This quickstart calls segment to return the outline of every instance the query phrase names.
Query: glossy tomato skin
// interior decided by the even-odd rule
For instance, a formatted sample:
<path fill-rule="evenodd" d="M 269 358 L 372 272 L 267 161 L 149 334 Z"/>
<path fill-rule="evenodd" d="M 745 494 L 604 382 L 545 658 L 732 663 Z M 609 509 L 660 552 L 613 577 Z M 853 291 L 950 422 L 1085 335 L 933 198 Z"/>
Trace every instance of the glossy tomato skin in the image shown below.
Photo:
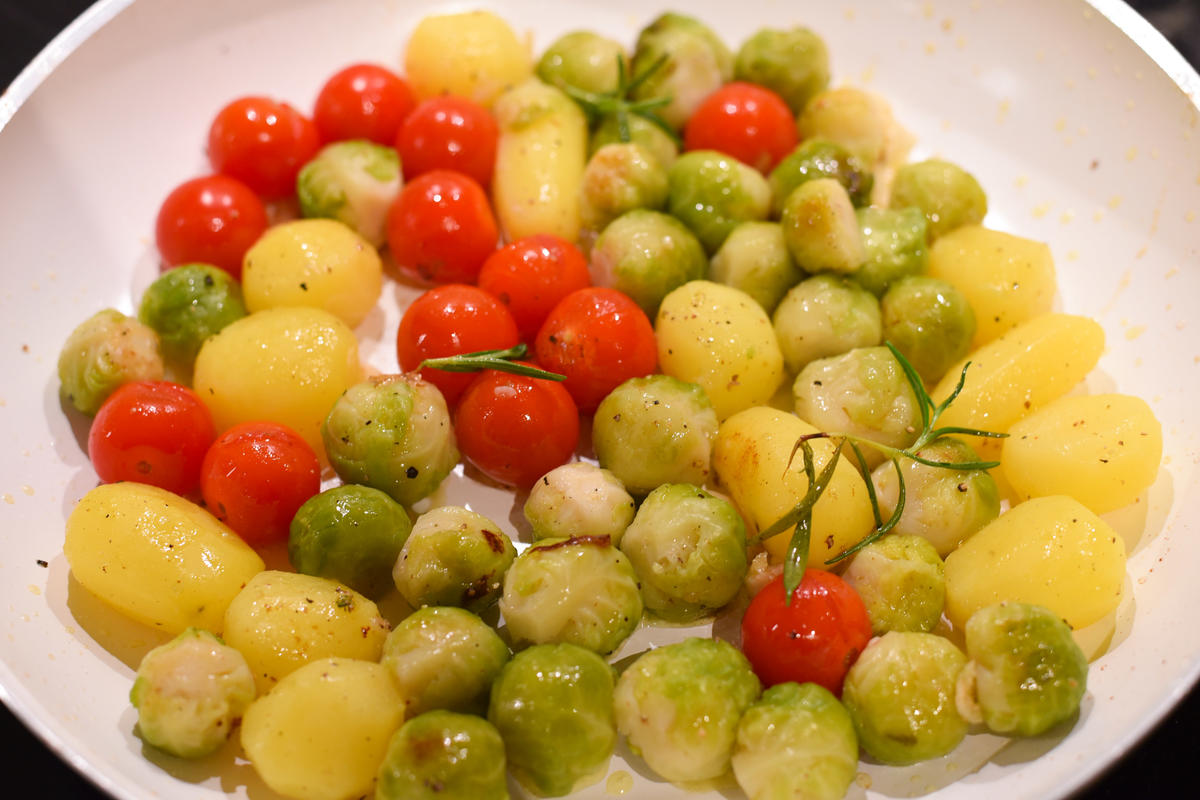
<path fill-rule="evenodd" d="M 103 482 L 131 481 L 149 484 L 182 495 L 190 494 L 198 487 L 204 455 L 216 434 L 211 414 L 197 394 L 187 387 L 166 381 L 145 381 L 126 384 L 116 390 L 103 404 L 93 420 L 88 439 L 88 453 L 97 474 Z"/>
<path fill-rule="evenodd" d="M 455 411 L 454 422 L 457 441 L 463 456 L 484 474 L 501 483 L 523 489 L 529 487 L 548 471 L 568 461 L 574 453 L 579 440 L 579 415 L 573 400 L 559 382 L 516 375 L 485 369 L 468 386 Z"/>
<path fill-rule="evenodd" d="M 314 451 L 300 435 L 286 426 L 271 422 L 253 421 L 236 425 L 222 433 L 213 443 L 204 456 L 201 473 L 201 493 L 208 509 L 252 546 L 260 546 L 287 540 L 291 519 L 303 503 L 320 491 L 320 464 Z"/>
<path fill-rule="evenodd" d="M 203 263 L 216 266 L 240 279 L 244 254 L 268 227 L 268 217 L 264 204 L 257 194 L 242 182 L 225 175 L 215 174 L 186 181 L 171 191 L 161 205 L 156 221 L 156 243 L 165 269 L 187 263 Z"/>
<path fill-rule="evenodd" d="M 391 147 L 402 124 L 416 106 L 416 97 L 409 84 L 392 71 L 374 64 L 359 63 L 348 66 L 331 76 L 322 87 L 314 104 L 313 121 L 323 142 L 365 139 Z"/>
<path fill-rule="evenodd" d="M 542 368 L 567 376 L 564 385 L 583 413 L 591 413 L 611 390 L 630 378 L 651 374 L 657 366 L 657 348 L 652 324 L 643 310 L 626 295 L 613 288 L 589 287 L 570 293 L 554 307 L 538 331 L 534 343 L 536 360 Z"/>
<path fill-rule="evenodd" d="M 523 340 L 531 342 L 550 311 L 566 296 L 576 290 L 589 286 L 591 281 L 586 258 L 575 244 L 552 234 L 535 234 L 510 243 L 493 252 L 485 261 L 478 276 L 478 285 L 494 295 L 509 308 Z"/>
<path fill-rule="evenodd" d="M 716 90 L 705 99 L 687 122 L 684 135 L 684 150 L 715 150 L 728 154 L 764 173 L 768 172 L 797 146 L 798 138 L 794 117 L 785 102 L 775 93 L 763 87 L 744 82 L 731 82 Z"/>
<path fill-rule="evenodd" d="M 437 170 L 420 176 L 406 184 L 390 208 L 387 220 L 387 240 L 398 269 L 411 279 L 425 284 L 474 283 L 484 261 L 497 246 L 498 227 L 487 196 L 480 184 L 465 174 L 444 170 Z"/>
<path fill-rule="evenodd" d="M 219 111 L 210 127 L 208 139 L 208 157 L 214 170 L 240 180 L 265 199 L 283 198 L 294 193 L 296 177 L 301 167 L 315 155 L 320 146 L 320 139 L 314 123 L 290 105 L 262 96 L 249 96 L 234 100 Z"/>
<path fill-rule="evenodd" d="M 865 606 L 852 587 L 833 573 L 809 568 L 787 605 L 782 575 L 773 580 L 753 598 L 742 620 L 742 649 L 765 687 L 789 681 L 818 683 L 840 697 L 845 674 L 871 639 L 871 625 Z"/>
<path fill-rule="evenodd" d="M 464 97 L 444 95 L 421 102 L 398 129 L 394 144 L 400 155 L 405 179 L 409 180 L 433 170 L 449 169 L 467 174 L 483 187 L 490 184 L 495 161 L 499 131 L 497 123 L 488 110 Z"/>

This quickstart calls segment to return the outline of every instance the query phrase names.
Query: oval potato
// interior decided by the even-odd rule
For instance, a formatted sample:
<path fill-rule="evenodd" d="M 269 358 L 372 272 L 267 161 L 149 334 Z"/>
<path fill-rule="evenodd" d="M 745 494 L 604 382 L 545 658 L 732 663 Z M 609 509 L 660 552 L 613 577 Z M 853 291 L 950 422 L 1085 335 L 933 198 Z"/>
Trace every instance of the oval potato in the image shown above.
<path fill-rule="evenodd" d="M 532 74 L 533 64 L 528 44 L 521 41 L 506 21 L 490 11 L 476 10 L 467 12 L 428 16 L 420 21 L 409 38 L 404 59 L 405 76 L 421 100 L 446 94 L 460 95 L 488 107 L 501 92 L 521 82 Z"/>

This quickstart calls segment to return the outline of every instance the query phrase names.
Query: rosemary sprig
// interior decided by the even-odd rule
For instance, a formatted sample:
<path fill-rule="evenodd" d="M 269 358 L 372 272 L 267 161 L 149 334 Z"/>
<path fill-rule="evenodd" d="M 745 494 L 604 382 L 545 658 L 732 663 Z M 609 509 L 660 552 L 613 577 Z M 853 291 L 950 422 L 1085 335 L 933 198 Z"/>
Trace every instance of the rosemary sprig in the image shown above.
<path fill-rule="evenodd" d="M 582 106 L 589 119 L 595 121 L 606 115 L 615 115 L 619 140 L 626 143 L 631 141 L 632 137 L 629 125 L 629 115 L 636 115 L 650 122 L 667 134 L 678 145 L 683 145 L 680 137 L 671 125 L 657 113 L 657 109 L 667 105 L 673 100 L 668 96 L 638 100 L 630 99 L 631 95 L 649 78 L 666 64 L 669 55 L 665 53 L 630 79 L 623 56 L 617 56 L 618 82 L 615 90 L 600 93 L 587 91 L 568 84 L 562 86 L 563 90 L 577 103 Z"/>
<path fill-rule="evenodd" d="M 522 376 L 557 381 L 564 381 L 566 376 L 514 361 L 525 356 L 528 347 L 522 343 L 513 347 L 502 349 L 487 350 L 445 357 L 425 359 L 417 369 L 431 368 L 449 372 L 473 372 L 490 369 Z"/>

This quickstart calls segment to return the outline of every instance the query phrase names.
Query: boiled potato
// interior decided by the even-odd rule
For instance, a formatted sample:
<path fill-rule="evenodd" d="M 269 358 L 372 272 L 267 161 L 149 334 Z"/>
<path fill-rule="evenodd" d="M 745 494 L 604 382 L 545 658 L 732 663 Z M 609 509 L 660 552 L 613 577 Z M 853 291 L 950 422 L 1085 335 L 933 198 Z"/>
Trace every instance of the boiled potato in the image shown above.
<path fill-rule="evenodd" d="M 64 552 L 74 577 L 86 589 L 130 617 L 173 636 L 192 626 L 220 633 L 226 608 L 252 577 L 264 569 L 263 561 L 244 541 L 204 509 L 171 492 L 141 483 L 112 483 L 92 488 L 73 509 L 66 524 Z"/>
<path fill-rule="evenodd" d="M 344 800 L 373 795 L 373 782 L 392 735 L 404 720 L 404 698 L 396 687 L 389 671 L 380 664 L 345 658 L 330 658 L 314 661 L 295 671 L 249 707 L 242 720 L 241 742 L 253 767 L 270 788 L 282 795 L 300 800 Z"/>
<path fill-rule="evenodd" d="M 500 93 L 529 77 L 533 68 L 529 47 L 502 18 L 489 11 L 478 10 L 467 12 L 428 16 L 419 23 L 408 41 L 404 62 L 406 77 L 421 100 L 443 94 L 463 96 L 488 107 Z"/>

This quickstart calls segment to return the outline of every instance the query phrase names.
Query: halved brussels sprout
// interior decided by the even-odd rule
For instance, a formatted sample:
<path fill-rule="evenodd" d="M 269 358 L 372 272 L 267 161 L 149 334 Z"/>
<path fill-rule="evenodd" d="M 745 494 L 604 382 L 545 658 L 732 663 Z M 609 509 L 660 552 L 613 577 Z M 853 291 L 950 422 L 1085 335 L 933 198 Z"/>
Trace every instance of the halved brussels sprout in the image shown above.
<path fill-rule="evenodd" d="M 550 471 L 534 484 L 523 507 L 523 514 L 531 526 L 534 539 L 607 536 L 614 545 L 618 545 L 625 530 L 634 517 L 636 503 L 619 479 L 609 470 L 581 461 L 562 465 Z"/>
<path fill-rule="evenodd" d="M 764 86 L 780 95 L 794 114 L 799 114 L 811 98 L 828 86 L 830 75 L 829 54 L 823 39 L 811 30 L 800 25 L 787 29 L 763 28 L 744 41 L 734 60 L 734 78 Z"/>
<path fill-rule="evenodd" d="M 665 63 L 638 85 L 632 96 L 636 101 L 669 96 L 671 102 L 657 110 L 667 123 L 679 130 L 708 95 L 732 77 L 733 57 L 727 46 L 712 30 L 694 18 L 669 11 L 660 16 L 639 33 L 631 66 L 632 75 L 640 75 L 661 58 L 666 58 Z"/>
<path fill-rule="evenodd" d="M 158 336 L 152 328 L 111 308 L 100 311 L 75 328 L 64 343 L 57 365 L 61 396 L 79 411 L 90 416 L 95 414 L 108 396 L 124 383 L 161 380 L 164 374 L 164 365 L 160 354 Z"/>
<path fill-rule="evenodd" d="M 671 214 L 682 222 L 693 232 L 709 254 L 715 253 L 730 233 L 742 222 L 765 219 L 769 216 L 771 192 L 766 179 L 755 169 L 726 154 L 713 150 L 694 150 L 681 155 L 670 168 L 667 207 Z"/>
<path fill-rule="evenodd" d="M 928 266 L 927 222 L 923 214 L 917 208 L 887 209 L 870 206 L 855 210 L 865 248 L 866 260 L 853 275 L 858 283 L 877 296 L 882 296 L 891 284 L 907 276 L 923 273 Z"/>
<path fill-rule="evenodd" d="M 302 215 L 308 218 L 328 218 L 341 221 L 377 248 L 386 242 L 386 222 L 388 210 L 400 192 L 402 181 L 400 159 L 395 149 L 365 140 L 350 140 L 331 143 L 322 148 L 298 173 L 296 191 Z"/>
<path fill-rule="evenodd" d="M 611 222 L 627 212 L 638 208 L 661 209 L 665 204 L 668 192 L 667 171 L 665 166 L 639 144 L 631 142 L 609 144 L 597 150 L 589 159 L 584 171 L 581 192 L 581 218 L 584 228 L 593 231 L 601 231 Z"/>
<path fill-rule="evenodd" d="M 987 211 L 987 196 L 975 177 L 957 165 L 940 159 L 930 159 L 925 161 L 906 164 L 897 169 L 891 190 L 890 208 L 916 207 L 922 211 L 929 223 L 929 237 L 931 241 L 954 229 L 965 225 L 982 223 Z"/>
<path fill-rule="evenodd" d="M 570 88 L 598 94 L 612 92 L 617 89 L 620 70 L 619 64 L 629 62 L 624 47 L 617 41 L 589 31 L 573 31 L 558 37 L 543 53 L 536 66 L 536 74 L 543 81 L 561 89 Z"/>
<path fill-rule="evenodd" d="M 812 138 L 802 142 L 773 169 L 768 178 L 772 193 L 772 215 L 777 218 L 781 215 L 785 202 L 793 190 L 807 181 L 823 178 L 832 178 L 842 184 L 855 207 L 865 206 L 869 201 L 874 182 L 873 177 L 866 164 L 841 145 L 826 139 Z"/>
<path fill-rule="evenodd" d="M 890 631 L 930 632 L 940 620 L 945 600 L 945 574 L 943 562 L 930 542 L 922 537 L 913 535 L 891 534 L 865 547 L 856 554 L 843 576 L 861 597 L 867 609 L 874 635 L 879 636 Z"/>
<path fill-rule="evenodd" d="M 809 273 L 831 272 L 853 275 L 866 261 L 866 249 L 850 197 L 841 183 L 832 178 L 817 178 L 802 183 L 788 195 L 781 212 L 781 224 L 788 250 L 799 267 Z"/>
<path fill-rule="evenodd" d="M 768 314 L 772 313 L 787 291 L 805 277 L 805 273 L 797 266 L 788 251 L 781 226 L 777 223 L 765 221 L 748 221 L 734 228 L 711 260 L 709 274 L 711 280 L 740 289 L 755 299 Z"/>
<path fill-rule="evenodd" d="M 668 214 L 648 209 L 635 209 L 622 215 L 609 224 L 597 239 L 590 255 L 590 271 L 594 285 L 614 288 L 628 294 L 652 320 L 663 298 L 674 289 L 689 281 L 704 278 L 708 264 L 702 245 L 692 232 L 681 222 Z"/>
<path fill-rule="evenodd" d="M 211 265 L 197 263 L 181 265 L 164 272 L 146 290 L 139 305 L 138 319 L 157 333 L 163 355 L 169 360 L 190 368 L 203 342 L 210 336 L 247 314 L 239 283 L 227 272 Z"/>
<path fill-rule="evenodd" d="M 856 348 L 875 346 L 882 343 L 882 320 L 877 298 L 850 279 L 830 274 L 822 274 L 805 279 L 787 292 L 772 315 L 772 323 L 788 370 L 794 374 L 814 360 L 840 355 Z"/>
<path fill-rule="evenodd" d="M 894 282 L 881 298 L 880 305 L 884 339 L 894 344 L 927 383 L 936 384 L 949 368 L 962 360 L 969 352 L 976 328 L 974 313 L 967 299 L 960 290 L 946 281 L 922 275 L 911 275 Z"/>
<path fill-rule="evenodd" d="M 505 746 L 497 727 L 479 716 L 437 710 L 428 712 L 407 720 L 392 737 L 377 776 L 375 800 L 504 800 L 508 799 Z"/>

